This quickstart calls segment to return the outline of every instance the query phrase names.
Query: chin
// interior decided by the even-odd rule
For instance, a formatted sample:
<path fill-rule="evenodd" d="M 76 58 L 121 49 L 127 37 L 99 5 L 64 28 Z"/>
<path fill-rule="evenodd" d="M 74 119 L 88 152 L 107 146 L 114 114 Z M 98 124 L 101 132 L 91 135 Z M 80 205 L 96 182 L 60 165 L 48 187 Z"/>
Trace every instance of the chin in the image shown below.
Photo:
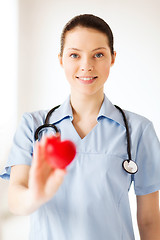
<path fill-rule="evenodd" d="M 89 89 L 85 88 L 87 89 L 83 89 L 77 88 L 79 89 L 74 89 L 73 92 L 77 92 L 77 94 L 90 97 L 93 96 L 103 94 L 104 93 L 103 89 L 104 91 L 103 87 L 102 87 L 98 89 L 96 88 L 97 89 L 91 88 Z"/>

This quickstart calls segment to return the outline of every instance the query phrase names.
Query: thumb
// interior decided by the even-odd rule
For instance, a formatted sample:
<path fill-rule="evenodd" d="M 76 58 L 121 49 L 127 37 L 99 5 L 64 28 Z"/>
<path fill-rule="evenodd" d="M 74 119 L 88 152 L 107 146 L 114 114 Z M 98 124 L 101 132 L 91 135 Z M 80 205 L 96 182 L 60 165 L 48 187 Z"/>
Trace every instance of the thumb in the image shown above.
<path fill-rule="evenodd" d="M 62 183 L 66 174 L 66 170 L 62 169 L 55 169 L 53 173 L 51 173 L 50 177 L 48 179 L 46 186 L 46 193 L 47 195 L 51 195 L 53 196 L 56 192 Z"/>

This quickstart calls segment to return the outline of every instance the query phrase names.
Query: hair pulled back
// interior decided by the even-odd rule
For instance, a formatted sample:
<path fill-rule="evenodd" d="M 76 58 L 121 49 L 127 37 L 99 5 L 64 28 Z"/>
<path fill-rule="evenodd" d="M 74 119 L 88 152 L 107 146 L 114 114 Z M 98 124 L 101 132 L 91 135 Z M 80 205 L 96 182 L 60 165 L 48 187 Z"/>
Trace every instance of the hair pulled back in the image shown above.
<path fill-rule="evenodd" d="M 83 14 L 81 15 L 76 16 L 73 18 L 65 25 L 61 35 L 61 43 L 60 56 L 64 55 L 63 54 L 64 47 L 65 41 L 65 37 L 66 33 L 78 26 L 95 29 L 96 30 L 105 34 L 106 34 L 108 41 L 109 46 L 110 48 L 111 54 L 114 54 L 114 46 L 113 48 L 114 40 L 112 31 L 107 23 L 102 19 L 101 18 L 91 14 Z"/>

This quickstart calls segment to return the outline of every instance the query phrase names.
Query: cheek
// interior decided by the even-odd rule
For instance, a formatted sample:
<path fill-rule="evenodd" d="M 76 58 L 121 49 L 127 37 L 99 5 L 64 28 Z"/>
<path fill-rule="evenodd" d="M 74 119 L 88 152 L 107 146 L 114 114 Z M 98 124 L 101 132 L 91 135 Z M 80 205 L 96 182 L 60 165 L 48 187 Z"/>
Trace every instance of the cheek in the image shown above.
<path fill-rule="evenodd" d="M 64 63 L 64 71 L 66 75 L 69 75 L 71 72 L 71 65 L 68 61 L 68 63 Z"/>
<path fill-rule="evenodd" d="M 107 62 L 102 63 L 104 64 L 100 64 L 99 68 L 98 68 L 100 73 L 104 76 L 105 76 L 105 77 L 109 75 L 110 69 L 110 64 Z"/>
<path fill-rule="evenodd" d="M 76 75 L 76 71 L 77 69 L 76 65 L 69 62 L 69 61 L 66 63 L 64 63 L 64 71 L 66 76 L 69 81 L 70 79 L 70 78 L 75 76 Z"/>

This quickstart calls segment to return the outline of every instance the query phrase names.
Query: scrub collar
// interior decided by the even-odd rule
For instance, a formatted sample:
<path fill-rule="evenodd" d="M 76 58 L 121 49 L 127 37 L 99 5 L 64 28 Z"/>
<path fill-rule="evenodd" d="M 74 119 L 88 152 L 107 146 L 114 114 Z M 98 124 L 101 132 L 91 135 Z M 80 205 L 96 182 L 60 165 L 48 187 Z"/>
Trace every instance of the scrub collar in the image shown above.
<path fill-rule="evenodd" d="M 104 100 L 101 107 L 100 111 L 97 118 L 97 121 L 99 121 L 103 118 L 106 118 L 116 122 L 124 127 L 125 127 L 125 126 L 122 116 L 119 112 L 119 111 L 110 101 L 106 96 L 104 93 Z"/>
<path fill-rule="evenodd" d="M 97 119 L 97 121 L 99 121 L 104 118 L 106 118 L 116 122 L 121 125 L 125 127 L 125 125 L 123 121 L 123 119 L 117 108 L 112 104 L 106 96 L 104 93 L 104 99 L 99 113 Z M 73 119 L 73 115 L 72 108 L 70 102 L 70 94 L 68 97 L 59 108 L 54 111 L 50 118 L 49 123 L 54 124 L 55 124 L 63 120 L 63 119 L 70 118 L 71 122 Z"/>

